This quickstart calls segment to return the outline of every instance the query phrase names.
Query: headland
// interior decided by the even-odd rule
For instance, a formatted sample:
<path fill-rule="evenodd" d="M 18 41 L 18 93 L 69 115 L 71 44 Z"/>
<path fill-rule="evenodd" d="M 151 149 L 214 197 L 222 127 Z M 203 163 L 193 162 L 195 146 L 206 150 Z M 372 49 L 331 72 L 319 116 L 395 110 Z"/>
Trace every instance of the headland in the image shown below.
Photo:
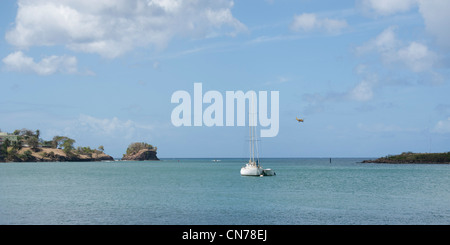
<path fill-rule="evenodd" d="M 365 160 L 361 163 L 378 163 L 401 164 L 450 164 L 450 152 L 442 153 L 421 153 L 405 152 L 398 155 L 390 155 L 373 160 Z"/>

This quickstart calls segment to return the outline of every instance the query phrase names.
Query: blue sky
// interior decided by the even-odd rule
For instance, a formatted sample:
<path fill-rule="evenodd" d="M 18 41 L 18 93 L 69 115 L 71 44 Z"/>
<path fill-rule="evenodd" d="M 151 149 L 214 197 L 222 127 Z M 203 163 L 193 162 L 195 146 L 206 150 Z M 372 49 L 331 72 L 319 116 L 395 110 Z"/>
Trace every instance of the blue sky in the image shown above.
<path fill-rule="evenodd" d="M 64 135 L 76 139 L 76 145 L 96 147 L 104 145 L 106 153 L 119 158 L 131 142 L 144 141 L 158 146 L 158 157 L 248 157 L 248 129 L 244 127 L 174 127 L 171 122 L 171 113 L 177 104 L 171 104 L 171 95 L 178 90 L 193 92 L 193 83 L 202 82 L 204 91 L 280 91 L 280 127 L 277 137 L 262 139 L 260 152 L 262 157 L 375 157 L 407 151 L 422 152 L 449 152 L 450 138 L 450 93 L 449 68 L 450 35 L 448 31 L 450 2 L 445 0 L 368 0 L 334 1 L 243 0 L 191 1 L 163 0 L 104 1 L 8 0 L 0 2 L 0 61 L 0 130 L 8 132 L 21 128 L 40 129 L 43 139 L 50 139 L 56 135 Z M 298 124 L 296 117 L 304 117 L 305 123 Z"/>

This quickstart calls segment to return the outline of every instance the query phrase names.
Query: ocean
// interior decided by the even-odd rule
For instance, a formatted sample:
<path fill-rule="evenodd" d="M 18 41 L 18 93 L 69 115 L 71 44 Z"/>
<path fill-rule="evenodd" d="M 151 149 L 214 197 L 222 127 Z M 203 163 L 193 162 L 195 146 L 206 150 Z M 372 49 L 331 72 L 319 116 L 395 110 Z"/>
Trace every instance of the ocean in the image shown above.
<path fill-rule="evenodd" d="M 360 164 L 363 159 L 351 158 L 337 158 L 331 160 L 327 158 L 290 158 L 286 159 L 261 159 L 262 167 L 275 169 L 276 176 L 256 177 L 242 177 L 239 172 L 248 159 L 221 159 L 217 161 L 210 159 L 163 159 L 159 161 L 135 162 L 131 161 L 97 162 L 4 163 L 0 163 L 0 224 L 27 224 L 71 225 L 86 224 L 113 225 L 321 225 L 398 225 L 409 225 L 450 224 L 450 165 L 424 164 Z"/>

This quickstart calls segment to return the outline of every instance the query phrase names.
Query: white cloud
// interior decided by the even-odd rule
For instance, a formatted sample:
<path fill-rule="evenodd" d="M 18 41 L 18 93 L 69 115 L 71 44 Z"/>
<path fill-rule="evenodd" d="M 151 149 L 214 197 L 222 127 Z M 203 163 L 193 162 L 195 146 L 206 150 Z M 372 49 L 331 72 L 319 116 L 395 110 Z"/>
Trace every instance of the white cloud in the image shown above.
<path fill-rule="evenodd" d="M 295 31 L 303 30 L 305 31 L 309 31 L 315 29 L 317 26 L 317 22 L 318 24 L 317 18 L 315 14 L 311 14 L 305 13 L 306 14 L 299 15 L 294 16 L 294 19 L 292 23 L 291 24 L 291 29 Z"/>
<path fill-rule="evenodd" d="M 329 33 L 339 33 L 340 31 L 348 26 L 347 22 L 344 20 L 339 20 L 324 18 L 320 18 L 315 15 L 317 14 L 309 13 L 305 13 L 303 14 L 294 16 L 294 20 L 292 22 L 290 27 L 294 31 L 307 31 L 320 30 L 324 30 Z"/>
<path fill-rule="evenodd" d="M 450 23 L 450 15 L 448 14 L 450 10 L 450 1 L 446 0 L 357 0 L 357 6 L 365 12 L 372 14 L 386 16 L 408 11 L 418 6 L 419 12 L 423 18 L 425 23 L 426 29 L 429 33 L 436 37 L 438 44 L 443 47 L 450 48 L 450 33 L 448 30 L 448 23 Z"/>
<path fill-rule="evenodd" d="M 68 56 L 51 56 L 43 58 L 40 62 L 35 62 L 33 58 L 27 56 L 20 51 L 17 51 L 9 55 L 2 60 L 6 69 L 10 71 L 25 72 L 31 72 L 36 73 L 40 75 L 50 75 L 56 73 L 77 73 L 77 61 L 76 57 Z"/>
<path fill-rule="evenodd" d="M 173 37 L 203 38 L 225 33 L 231 36 L 247 28 L 230 13 L 234 2 L 230 0 L 219 0 L 215 1 L 203 0 L 103 0 L 96 1 L 84 0 L 19 0 L 17 16 L 13 28 L 5 34 L 6 40 L 11 44 L 22 49 L 34 46 L 45 46 L 62 45 L 72 50 L 90 53 L 96 53 L 108 58 L 114 58 L 138 47 L 144 47 L 150 45 L 160 49 L 164 48 Z"/>
<path fill-rule="evenodd" d="M 78 131 L 85 132 L 102 137 L 109 137 L 131 139 L 139 134 L 140 131 L 143 130 L 148 131 L 152 129 L 152 127 L 148 125 L 142 125 L 133 121 L 129 120 L 123 121 L 115 117 L 110 119 L 106 118 L 97 118 L 92 116 L 81 114 L 78 119 L 77 124 L 75 127 Z"/>
<path fill-rule="evenodd" d="M 429 49 L 427 45 L 417 42 L 412 42 L 406 45 L 396 37 L 395 31 L 395 27 L 389 27 L 380 34 L 377 37 L 363 45 L 356 48 L 356 53 L 359 55 L 375 52 L 379 54 L 384 64 L 389 65 L 397 63 L 405 66 L 413 72 L 432 72 L 432 70 L 438 61 L 438 55 Z"/>
<path fill-rule="evenodd" d="M 438 121 L 433 130 L 432 131 L 432 132 L 441 133 L 450 133 L 450 117 L 446 119 L 448 120 L 442 120 Z"/>
<path fill-rule="evenodd" d="M 404 12 L 409 10 L 417 4 L 417 0 L 359 0 L 358 3 L 361 9 L 366 12 L 372 13 L 372 12 L 377 15 L 389 15 L 394 14 L 400 12 Z"/>
<path fill-rule="evenodd" d="M 448 30 L 448 23 L 450 23 L 450 1 L 446 0 L 419 0 L 419 11 L 422 15 L 424 19 L 427 31 L 436 37 L 437 41 L 441 46 L 446 48 L 450 48 L 450 33 Z"/>
<path fill-rule="evenodd" d="M 437 60 L 437 56 L 434 52 L 430 51 L 426 45 L 416 42 L 412 42 L 407 46 L 402 48 L 397 51 L 397 57 L 393 57 L 395 62 L 397 60 L 404 63 L 410 69 L 415 72 L 430 71 Z"/>
<path fill-rule="evenodd" d="M 367 101 L 372 99 L 373 97 L 373 85 L 370 81 L 364 80 L 363 81 L 356 85 L 353 89 L 349 91 L 349 94 L 350 98 L 351 98 L 358 101 Z"/>
<path fill-rule="evenodd" d="M 375 38 L 363 45 L 356 48 L 356 51 L 358 55 L 362 55 L 373 51 L 376 51 L 382 54 L 389 54 L 399 46 L 399 40 L 397 40 L 395 33 L 395 27 L 390 27 L 386 29 L 380 34 Z"/>
<path fill-rule="evenodd" d="M 266 85 L 283 84 L 291 81 L 292 80 L 288 77 L 284 76 L 280 76 L 276 77 L 277 78 L 270 80 L 272 81 L 265 82 L 264 85 Z"/>

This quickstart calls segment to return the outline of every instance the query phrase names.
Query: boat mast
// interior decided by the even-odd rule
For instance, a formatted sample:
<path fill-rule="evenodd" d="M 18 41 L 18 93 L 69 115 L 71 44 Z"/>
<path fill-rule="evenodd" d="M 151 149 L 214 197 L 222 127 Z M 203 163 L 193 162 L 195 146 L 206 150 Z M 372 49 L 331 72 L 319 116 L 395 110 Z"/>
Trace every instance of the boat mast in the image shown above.
<path fill-rule="evenodd" d="M 259 166 L 259 152 L 258 141 L 258 137 L 256 129 L 256 127 L 254 127 L 255 132 L 254 133 L 255 143 L 256 159 L 256 165 Z"/>
<path fill-rule="evenodd" d="M 254 97 L 254 93 L 252 93 L 252 96 L 251 101 L 249 107 L 249 124 L 250 144 L 250 162 L 253 164 L 258 165 L 255 160 L 255 147 L 257 148 L 256 136 L 256 132 L 255 109 Z M 258 153 L 258 149 L 256 149 L 257 155 Z"/>
<path fill-rule="evenodd" d="M 249 125 L 249 126 L 250 146 L 250 152 L 249 150 L 250 156 L 250 163 L 252 164 L 254 163 L 253 146 L 253 131 L 252 127 L 253 119 L 252 115 L 253 105 L 253 93 L 252 96 L 250 103 L 249 101 L 249 121 L 248 119 Z"/>
<path fill-rule="evenodd" d="M 252 137 L 252 132 L 251 123 L 251 119 L 250 108 L 249 110 L 249 137 L 250 135 L 249 145 L 250 149 L 249 147 L 249 155 L 250 153 L 249 160 L 251 164 L 252 161 L 252 140 L 253 142 Z"/>

